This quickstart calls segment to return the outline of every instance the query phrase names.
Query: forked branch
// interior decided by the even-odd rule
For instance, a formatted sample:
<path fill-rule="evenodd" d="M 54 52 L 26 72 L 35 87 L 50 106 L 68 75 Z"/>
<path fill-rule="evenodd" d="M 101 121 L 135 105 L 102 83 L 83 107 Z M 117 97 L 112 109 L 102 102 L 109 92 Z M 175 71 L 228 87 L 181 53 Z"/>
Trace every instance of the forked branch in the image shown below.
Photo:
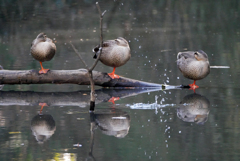
<path fill-rule="evenodd" d="M 92 72 L 93 70 L 96 66 L 98 62 L 102 52 L 103 41 L 102 24 L 103 17 L 106 11 L 105 11 L 102 13 L 98 2 L 96 2 L 96 5 L 99 13 L 100 19 L 100 48 L 99 53 L 97 57 L 97 58 L 93 64 L 89 69 L 88 66 L 84 60 L 81 55 L 77 50 L 72 43 L 70 43 L 75 52 L 86 67 L 88 71 L 89 80 L 91 85 L 90 104 L 90 111 L 94 111 L 95 103 L 95 89 L 94 85 L 93 74 Z"/>
<path fill-rule="evenodd" d="M 97 58 L 92 66 L 89 70 L 90 71 L 92 71 L 94 69 L 98 62 L 102 52 L 103 41 L 102 24 L 103 17 L 106 11 L 106 10 L 102 13 L 99 5 L 97 1 L 96 4 L 96 5 L 98 9 L 100 21 L 100 46 L 99 50 L 100 48 L 99 53 L 97 57 Z"/>

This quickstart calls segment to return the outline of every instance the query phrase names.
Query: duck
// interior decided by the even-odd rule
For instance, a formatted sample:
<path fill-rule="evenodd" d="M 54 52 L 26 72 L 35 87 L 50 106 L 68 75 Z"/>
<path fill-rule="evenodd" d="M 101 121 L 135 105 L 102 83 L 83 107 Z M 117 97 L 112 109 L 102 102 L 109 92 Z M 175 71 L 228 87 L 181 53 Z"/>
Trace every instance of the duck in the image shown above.
<path fill-rule="evenodd" d="M 48 69 L 44 69 L 42 65 L 42 62 L 46 61 L 50 61 L 54 56 L 56 51 L 56 46 L 53 42 L 52 39 L 48 38 L 44 33 L 40 33 L 33 41 L 31 45 L 31 54 L 33 57 L 34 58 L 39 61 L 41 66 L 41 70 L 39 70 L 39 74 L 45 74 L 50 70 Z"/>
<path fill-rule="evenodd" d="M 104 65 L 108 66 L 113 67 L 113 72 L 107 74 L 113 79 L 120 78 L 118 74 L 117 76 L 115 73 L 116 68 L 121 66 L 127 63 L 131 56 L 130 49 L 128 42 L 123 38 L 121 37 L 116 38 L 118 39 L 104 41 L 103 43 L 102 52 L 99 59 Z M 100 44 L 93 49 L 93 52 L 95 52 L 95 54 L 92 58 L 96 59 L 100 53 Z"/>
<path fill-rule="evenodd" d="M 189 51 L 179 52 L 177 56 L 177 65 L 184 77 L 194 80 L 194 82 L 193 84 L 189 84 L 190 88 L 190 89 L 194 90 L 197 88 L 199 88 L 200 87 L 196 85 L 196 80 L 200 80 L 206 77 L 210 72 L 210 66 L 208 58 L 208 56 L 204 51 L 200 50 L 196 51 Z"/>

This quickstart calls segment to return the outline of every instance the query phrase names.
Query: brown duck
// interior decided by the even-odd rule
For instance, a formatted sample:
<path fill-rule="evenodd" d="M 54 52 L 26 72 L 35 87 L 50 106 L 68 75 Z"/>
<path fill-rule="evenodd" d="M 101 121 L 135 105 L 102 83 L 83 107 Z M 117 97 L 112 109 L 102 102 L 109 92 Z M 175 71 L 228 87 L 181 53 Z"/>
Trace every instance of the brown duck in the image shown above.
<path fill-rule="evenodd" d="M 120 37 L 114 40 L 108 40 L 103 43 L 102 54 L 101 52 L 100 60 L 102 63 L 108 66 L 110 66 L 114 68 L 112 73 L 108 73 L 108 74 L 112 79 L 119 78 L 119 76 L 115 74 L 115 71 L 116 67 L 119 67 L 125 64 L 130 58 L 131 57 L 129 44 L 128 43 L 124 38 Z M 93 49 L 93 52 L 95 52 L 94 59 L 95 57 L 95 60 L 100 52 L 99 48 L 100 49 L 99 45 Z"/>
<path fill-rule="evenodd" d="M 198 51 L 191 51 L 179 52 L 177 56 L 177 65 L 184 77 L 194 80 L 194 83 L 188 85 L 192 88 L 189 88 L 194 90 L 195 89 L 199 87 L 196 85 L 195 84 L 196 80 L 199 80 L 205 78 L 210 72 L 210 67 L 207 54 L 204 51 L 200 50 Z"/>
<path fill-rule="evenodd" d="M 39 61 L 41 66 L 41 71 L 40 69 L 39 74 L 43 74 L 47 73 L 49 69 L 44 69 L 42 65 L 42 62 L 46 61 L 50 61 L 54 56 L 56 51 L 56 47 L 52 40 L 45 35 L 44 33 L 40 33 L 33 41 L 31 45 L 31 54 L 35 59 Z"/>

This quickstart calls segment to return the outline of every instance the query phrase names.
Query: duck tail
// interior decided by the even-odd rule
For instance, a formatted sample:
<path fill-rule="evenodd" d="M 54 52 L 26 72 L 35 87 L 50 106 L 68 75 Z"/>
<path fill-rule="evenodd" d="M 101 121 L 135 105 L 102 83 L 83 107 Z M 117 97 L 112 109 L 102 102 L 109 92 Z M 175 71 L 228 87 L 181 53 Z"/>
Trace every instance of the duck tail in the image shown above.
<path fill-rule="evenodd" d="M 95 59 L 96 59 L 98 55 L 100 50 L 100 46 L 99 45 L 97 46 L 93 49 L 93 53 L 94 51 L 95 53 L 93 57 Z"/>
<path fill-rule="evenodd" d="M 97 53 L 95 53 L 93 57 L 95 59 L 97 59 Z"/>

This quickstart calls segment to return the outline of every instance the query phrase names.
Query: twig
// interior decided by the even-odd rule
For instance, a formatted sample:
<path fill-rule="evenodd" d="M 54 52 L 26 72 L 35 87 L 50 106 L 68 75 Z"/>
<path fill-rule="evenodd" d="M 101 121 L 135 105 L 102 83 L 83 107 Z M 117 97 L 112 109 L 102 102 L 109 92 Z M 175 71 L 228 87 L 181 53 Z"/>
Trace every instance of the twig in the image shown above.
<path fill-rule="evenodd" d="M 102 52 L 103 40 L 102 25 L 102 21 L 103 17 L 106 12 L 106 10 L 102 13 L 99 5 L 97 1 L 96 4 L 96 5 L 98 9 L 100 20 L 100 45 L 99 50 L 100 48 L 99 53 L 99 54 L 97 58 L 91 68 L 89 68 L 89 71 L 92 71 L 94 69 L 98 62 Z"/>
<path fill-rule="evenodd" d="M 81 55 L 72 43 L 70 42 L 71 45 L 75 52 L 78 56 L 87 69 L 88 69 L 88 66 L 84 60 Z"/>

